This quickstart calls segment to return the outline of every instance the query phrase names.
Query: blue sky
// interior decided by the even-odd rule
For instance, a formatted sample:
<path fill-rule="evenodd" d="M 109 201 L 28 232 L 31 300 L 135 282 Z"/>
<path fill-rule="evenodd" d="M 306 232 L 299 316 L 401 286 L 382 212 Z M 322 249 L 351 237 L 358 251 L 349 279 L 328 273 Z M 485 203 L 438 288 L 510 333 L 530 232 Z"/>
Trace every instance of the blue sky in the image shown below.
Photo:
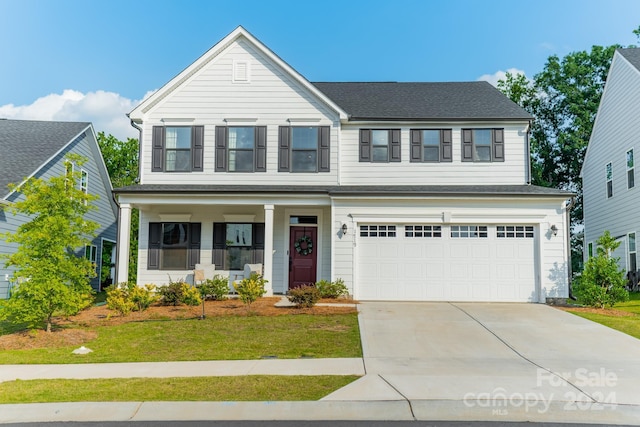
<path fill-rule="evenodd" d="M 136 136 L 125 116 L 148 92 L 158 89 L 236 27 L 242 25 L 310 81 L 471 81 L 482 79 L 493 81 L 508 69 L 520 70 L 530 77 L 542 70 L 548 57 L 554 53 L 561 57 L 571 52 L 590 49 L 592 45 L 639 44 L 632 31 L 640 25 L 640 0 L 494 0 L 390 0 L 297 1 L 213 0 L 206 1 L 130 0 L 0 0 L 0 117 L 51 120 L 80 120 L 93 121 L 97 131 L 103 130 L 119 137 Z"/>

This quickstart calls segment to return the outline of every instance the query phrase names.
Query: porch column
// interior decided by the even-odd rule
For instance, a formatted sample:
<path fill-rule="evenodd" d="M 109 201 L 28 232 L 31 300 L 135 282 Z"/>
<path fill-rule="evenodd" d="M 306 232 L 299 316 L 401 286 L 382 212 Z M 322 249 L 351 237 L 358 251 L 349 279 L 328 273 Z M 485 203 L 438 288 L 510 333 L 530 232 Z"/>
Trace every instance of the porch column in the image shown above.
<path fill-rule="evenodd" d="M 273 296 L 273 244 L 274 222 L 274 205 L 264 205 L 265 215 L 265 237 L 264 246 L 263 275 L 264 279 L 268 281 L 265 286 L 266 294 L 268 296 Z"/>
<path fill-rule="evenodd" d="M 118 234 L 117 241 L 116 268 L 116 275 L 114 283 L 117 284 L 128 281 L 129 257 L 130 232 L 131 224 L 131 204 L 120 204 L 119 209 Z"/>

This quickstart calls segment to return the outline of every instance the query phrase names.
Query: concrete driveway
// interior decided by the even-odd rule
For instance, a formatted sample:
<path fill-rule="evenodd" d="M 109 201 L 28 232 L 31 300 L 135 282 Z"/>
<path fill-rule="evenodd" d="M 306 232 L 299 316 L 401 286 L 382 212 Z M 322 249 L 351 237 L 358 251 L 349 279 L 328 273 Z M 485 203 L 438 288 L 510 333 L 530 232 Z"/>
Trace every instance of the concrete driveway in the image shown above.
<path fill-rule="evenodd" d="M 412 303 L 366 302 L 358 306 L 366 375 L 354 383 L 328 396 L 324 400 L 353 400 L 404 401 L 409 403 L 414 417 L 418 419 L 596 422 L 636 424 L 640 422 L 640 340 L 551 307 L 539 304 L 477 303 Z"/>

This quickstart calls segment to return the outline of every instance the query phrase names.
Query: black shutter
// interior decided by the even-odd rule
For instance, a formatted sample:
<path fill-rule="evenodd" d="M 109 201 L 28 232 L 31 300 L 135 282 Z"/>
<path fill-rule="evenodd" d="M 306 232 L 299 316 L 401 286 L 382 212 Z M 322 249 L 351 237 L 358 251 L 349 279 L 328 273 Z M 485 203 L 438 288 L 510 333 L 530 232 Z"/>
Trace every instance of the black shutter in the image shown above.
<path fill-rule="evenodd" d="M 319 134 L 319 150 L 318 157 L 319 155 L 318 172 L 330 172 L 330 126 L 322 126 L 318 128 Z"/>
<path fill-rule="evenodd" d="M 227 171 L 227 126 L 216 126 L 215 131 L 215 157 L 216 155 L 215 164 L 215 172 L 223 172 Z"/>
<path fill-rule="evenodd" d="M 147 270 L 156 270 L 160 269 L 160 256 L 162 236 L 162 223 L 149 223 L 148 255 L 148 259 Z"/>
<path fill-rule="evenodd" d="M 263 264 L 264 260 L 265 236 L 265 223 L 253 223 L 253 234 L 252 238 L 253 242 L 253 250 L 252 263 L 257 264 Z"/>
<path fill-rule="evenodd" d="M 410 129 L 410 162 L 422 162 L 422 130 Z"/>
<path fill-rule="evenodd" d="M 165 128 L 162 126 L 153 126 L 152 131 L 152 172 L 163 172 L 164 158 L 165 134 Z"/>
<path fill-rule="evenodd" d="M 201 223 L 190 223 L 190 235 L 188 255 L 189 269 L 194 269 L 196 264 L 200 263 L 201 232 Z"/>
<path fill-rule="evenodd" d="M 452 129 L 441 129 L 441 162 L 452 162 Z"/>
<path fill-rule="evenodd" d="M 462 129 L 462 161 L 473 161 L 473 129 Z"/>
<path fill-rule="evenodd" d="M 389 131 L 391 135 L 390 142 L 390 159 L 389 157 L 390 162 L 401 162 L 401 129 L 393 129 Z"/>
<path fill-rule="evenodd" d="M 371 161 L 371 129 L 360 129 L 359 156 L 359 162 L 367 162 Z"/>
<path fill-rule="evenodd" d="M 192 171 L 203 171 L 203 167 L 204 133 L 204 126 L 192 126 Z"/>
<path fill-rule="evenodd" d="M 226 223 L 213 223 L 213 251 L 212 262 L 216 267 L 216 269 L 222 270 L 226 269 L 225 262 L 226 240 Z"/>
<path fill-rule="evenodd" d="M 279 126 L 278 159 L 278 172 L 286 172 L 290 171 L 290 127 L 286 126 Z"/>
<path fill-rule="evenodd" d="M 266 126 L 259 126 L 255 128 L 256 141 L 255 142 L 255 163 L 254 168 L 255 172 L 266 172 L 266 133 L 267 129 Z"/>
<path fill-rule="evenodd" d="M 504 146 L 503 129 L 493 129 L 493 161 L 504 161 Z"/>

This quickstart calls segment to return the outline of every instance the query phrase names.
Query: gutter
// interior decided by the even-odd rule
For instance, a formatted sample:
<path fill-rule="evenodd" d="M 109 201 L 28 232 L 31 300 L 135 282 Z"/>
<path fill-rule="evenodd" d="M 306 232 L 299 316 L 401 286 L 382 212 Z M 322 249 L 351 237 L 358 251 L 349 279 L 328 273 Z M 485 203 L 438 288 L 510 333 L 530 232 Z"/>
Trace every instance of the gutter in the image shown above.
<path fill-rule="evenodd" d="M 142 128 L 135 124 L 134 120 L 130 118 L 130 122 L 131 126 L 138 130 L 139 134 L 138 141 L 139 150 L 138 148 L 138 167 L 137 182 L 140 182 L 141 172 L 141 158 Z M 127 117 L 129 117 L 129 114 L 127 114 Z"/>
<path fill-rule="evenodd" d="M 568 283 L 569 299 L 576 301 L 576 297 L 572 294 L 572 273 L 571 250 L 571 219 L 570 215 L 571 209 L 576 205 L 575 196 L 573 196 L 567 203 L 565 214 L 566 216 L 566 222 L 568 227 L 566 235 L 567 245 L 567 258 L 568 262 L 567 266 L 568 278 Z"/>

